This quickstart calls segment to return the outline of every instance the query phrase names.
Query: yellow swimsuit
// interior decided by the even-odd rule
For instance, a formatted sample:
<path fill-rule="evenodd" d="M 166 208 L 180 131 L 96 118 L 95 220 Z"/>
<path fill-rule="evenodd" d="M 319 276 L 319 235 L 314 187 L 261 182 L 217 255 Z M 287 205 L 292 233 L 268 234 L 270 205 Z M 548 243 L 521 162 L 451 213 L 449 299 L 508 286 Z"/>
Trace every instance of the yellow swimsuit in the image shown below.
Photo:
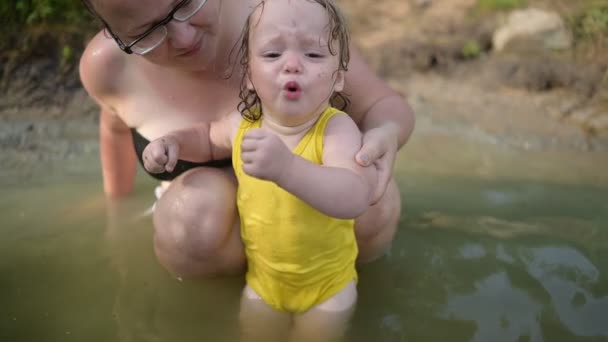
<path fill-rule="evenodd" d="M 248 285 L 256 291 L 266 303 L 277 310 L 296 313 L 305 311 L 331 297 L 345 287 L 351 280 L 356 279 L 355 260 L 358 252 L 354 231 L 354 220 L 337 219 L 321 213 L 274 183 L 249 176 L 242 171 L 241 144 L 243 135 L 248 129 L 261 127 L 262 118 L 254 122 L 243 120 L 235 138 L 232 157 L 233 165 L 238 181 L 237 202 L 241 224 L 241 234 L 245 247 L 248 264 L 246 278 Z M 292 152 L 316 164 L 322 164 L 323 138 L 326 124 L 333 115 L 344 113 L 328 106 L 316 123 L 302 139 Z"/>

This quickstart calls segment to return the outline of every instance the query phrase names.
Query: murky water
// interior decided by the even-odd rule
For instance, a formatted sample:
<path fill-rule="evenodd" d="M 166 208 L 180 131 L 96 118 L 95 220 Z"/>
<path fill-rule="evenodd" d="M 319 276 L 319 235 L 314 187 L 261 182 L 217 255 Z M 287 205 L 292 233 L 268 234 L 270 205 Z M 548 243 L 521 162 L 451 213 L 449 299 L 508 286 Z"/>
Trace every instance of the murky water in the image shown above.
<path fill-rule="evenodd" d="M 404 213 L 396 240 L 389 254 L 380 261 L 360 268 L 359 303 L 347 337 L 350 341 L 608 341 L 608 187 L 585 183 L 513 180 L 441 175 L 422 171 L 414 165 L 399 169 L 399 182 L 404 194 Z M 243 281 L 240 277 L 184 282 L 171 278 L 157 263 L 153 254 L 151 218 L 131 214 L 109 219 L 97 177 L 86 178 L 75 184 L 55 181 L 51 184 L 5 186 L 0 197 L 1 228 L 0 249 L 0 341 L 236 341 L 238 302 Z M 122 212 L 144 212 L 152 203 L 152 182 L 143 178 L 137 185 L 136 195 L 121 204 Z"/>

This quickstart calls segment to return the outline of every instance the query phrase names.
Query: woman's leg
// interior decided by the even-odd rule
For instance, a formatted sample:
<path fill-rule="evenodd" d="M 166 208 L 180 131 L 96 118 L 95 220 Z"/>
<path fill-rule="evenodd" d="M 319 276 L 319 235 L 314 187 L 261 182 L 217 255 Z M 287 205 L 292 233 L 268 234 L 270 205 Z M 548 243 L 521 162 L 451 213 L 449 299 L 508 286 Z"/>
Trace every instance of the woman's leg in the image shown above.
<path fill-rule="evenodd" d="M 160 263 L 175 276 L 184 277 L 207 276 L 243 272 L 245 265 L 245 258 L 243 246 L 240 237 L 240 228 L 236 205 L 236 181 L 230 169 L 195 168 L 175 179 L 157 202 L 154 212 L 154 224 L 155 228 L 154 241 L 155 251 Z"/>
<path fill-rule="evenodd" d="M 346 285 L 342 290 L 324 302 L 319 304 L 302 314 L 294 315 L 294 325 L 289 342 L 304 342 L 311 341 L 320 342 L 339 341 L 343 336 L 346 330 L 348 323 L 354 312 L 357 296 L 355 281 L 353 280 Z"/>
<path fill-rule="evenodd" d="M 246 285 L 243 291 L 241 302 L 240 316 L 241 342 L 282 342 L 286 341 L 291 324 L 291 315 L 280 312 L 267 305 L 263 300 L 253 289 Z"/>
<path fill-rule="evenodd" d="M 377 203 L 369 208 L 363 215 L 356 219 L 355 224 L 355 231 L 359 249 L 358 262 L 370 262 L 382 256 L 390 247 L 396 233 L 401 211 L 401 202 L 399 189 L 394 179 L 390 181 L 384 196 Z"/>

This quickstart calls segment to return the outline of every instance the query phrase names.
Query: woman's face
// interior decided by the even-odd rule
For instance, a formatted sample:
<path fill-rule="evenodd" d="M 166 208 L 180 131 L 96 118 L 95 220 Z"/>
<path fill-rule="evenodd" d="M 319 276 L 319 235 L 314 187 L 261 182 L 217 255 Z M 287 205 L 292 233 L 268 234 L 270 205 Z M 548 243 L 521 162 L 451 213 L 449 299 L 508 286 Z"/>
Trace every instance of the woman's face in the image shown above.
<path fill-rule="evenodd" d="M 176 67 L 194 71 L 203 70 L 212 65 L 216 56 L 218 47 L 218 39 L 219 14 L 221 6 L 221 0 L 206 0 L 200 9 L 189 19 L 183 22 L 172 20 L 166 24 L 167 35 L 162 43 L 142 57 L 156 64 Z M 148 29 L 163 19 L 179 4 L 181 0 L 91 0 L 96 11 L 109 26 L 113 33 L 121 39 L 125 44 L 129 44 L 144 33 Z"/>

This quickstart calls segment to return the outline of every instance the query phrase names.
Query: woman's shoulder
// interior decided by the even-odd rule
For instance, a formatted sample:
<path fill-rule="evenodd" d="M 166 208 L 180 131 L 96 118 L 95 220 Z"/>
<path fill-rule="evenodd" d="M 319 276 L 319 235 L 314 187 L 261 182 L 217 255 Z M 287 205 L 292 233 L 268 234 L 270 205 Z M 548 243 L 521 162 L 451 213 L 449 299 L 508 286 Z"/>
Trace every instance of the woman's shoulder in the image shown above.
<path fill-rule="evenodd" d="M 85 49 L 80 60 L 79 70 L 81 82 L 91 97 L 101 101 L 110 96 L 116 95 L 120 92 L 119 86 L 123 83 L 121 77 L 123 77 L 127 62 L 126 55 L 116 45 L 114 41 L 105 37 L 102 30 L 94 36 Z"/>

